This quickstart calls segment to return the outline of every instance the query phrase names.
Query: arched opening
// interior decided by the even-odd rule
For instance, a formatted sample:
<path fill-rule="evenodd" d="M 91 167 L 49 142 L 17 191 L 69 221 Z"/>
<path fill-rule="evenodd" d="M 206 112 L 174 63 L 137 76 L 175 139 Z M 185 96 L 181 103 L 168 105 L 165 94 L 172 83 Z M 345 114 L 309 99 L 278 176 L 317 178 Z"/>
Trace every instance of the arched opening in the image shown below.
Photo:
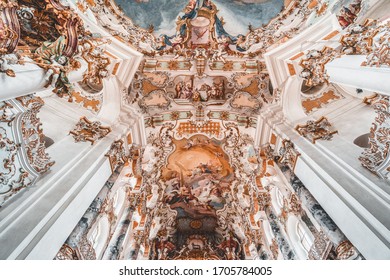
<path fill-rule="evenodd" d="M 287 222 L 287 233 L 292 243 L 294 250 L 300 259 L 307 259 L 310 249 L 314 242 L 314 238 L 307 226 L 297 217 L 291 214 Z"/>
<path fill-rule="evenodd" d="M 95 251 L 96 257 L 97 259 L 101 259 L 102 256 L 108 240 L 110 232 L 110 224 L 108 218 L 105 216 L 101 216 L 96 223 L 91 232 L 88 238 L 90 241 Z"/>
<path fill-rule="evenodd" d="M 307 86 L 305 82 L 303 82 L 301 87 L 301 91 L 303 94 L 312 95 L 320 92 L 322 89 L 324 85 L 322 84 L 315 86 Z"/>
<path fill-rule="evenodd" d="M 120 188 L 116 193 L 114 199 L 114 203 L 113 203 L 115 211 L 114 209 L 114 212 L 115 216 L 118 217 L 122 212 L 124 207 L 126 195 L 124 188 Z"/>
<path fill-rule="evenodd" d="M 368 148 L 370 147 L 369 142 L 369 137 L 370 133 L 366 133 L 368 134 L 364 134 L 358 137 L 354 140 L 354 144 L 362 148 Z"/>
<path fill-rule="evenodd" d="M 54 144 L 54 140 L 52 138 L 45 136 L 44 138 L 45 148 L 47 148 Z"/>

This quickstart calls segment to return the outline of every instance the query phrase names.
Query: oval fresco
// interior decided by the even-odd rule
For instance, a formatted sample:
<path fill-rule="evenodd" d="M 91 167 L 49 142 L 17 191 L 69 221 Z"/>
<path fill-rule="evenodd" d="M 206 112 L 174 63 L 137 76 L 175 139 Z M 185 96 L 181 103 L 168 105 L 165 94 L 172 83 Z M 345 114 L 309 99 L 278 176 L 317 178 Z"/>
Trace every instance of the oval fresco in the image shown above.
<path fill-rule="evenodd" d="M 213 2 L 219 10 L 218 17 L 223 18 L 225 23 L 224 27 L 227 32 L 233 35 L 244 34 L 248 33 L 248 26 L 260 27 L 261 25 L 266 24 L 282 10 L 284 1 L 280 0 L 214 0 Z M 164 34 L 173 35 L 176 27 L 176 21 L 178 17 L 184 15 L 183 11 L 191 1 L 185 0 L 116 0 L 117 5 L 121 7 L 126 15 L 132 19 L 134 23 L 143 28 L 148 29 L 152 24 L 155 35 Z M 197 0 L 200 2 L 205 2 L 202 0 Z"/>

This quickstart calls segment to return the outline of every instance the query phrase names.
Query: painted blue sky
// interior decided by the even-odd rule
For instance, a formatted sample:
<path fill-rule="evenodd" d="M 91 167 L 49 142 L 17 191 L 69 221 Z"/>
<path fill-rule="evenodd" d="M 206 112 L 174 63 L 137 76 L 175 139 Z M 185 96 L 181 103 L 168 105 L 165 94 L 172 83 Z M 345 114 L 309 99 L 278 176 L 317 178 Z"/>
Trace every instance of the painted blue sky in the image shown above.
<path fill-rule="evenodd" d="M 225 28 L 231 35 L 246 34 L 248 25 L 252 24 L 255 28 L 267 23 L 281 11 L 283 6 L 283 0 L 213 0 L 220 11 L 217 16 L 225 18 Z M 173 35 L 176 26 L 175 23 L 178 15 L 181 15 L 183 10 L 189 2 L 188 0 L 116 0 L 116 3 L 123 8 L 124 12 L 138 25 L 144 28 L 148 28 L 151 24 L 155 26 L 155 35 L 163 34 Z"/>

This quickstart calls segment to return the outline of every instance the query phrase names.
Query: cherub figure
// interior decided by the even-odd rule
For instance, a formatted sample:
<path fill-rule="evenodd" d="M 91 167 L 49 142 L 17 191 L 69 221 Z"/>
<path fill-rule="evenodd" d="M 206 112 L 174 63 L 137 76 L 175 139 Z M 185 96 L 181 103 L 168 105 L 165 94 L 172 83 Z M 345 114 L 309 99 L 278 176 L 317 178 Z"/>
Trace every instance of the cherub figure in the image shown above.
<path fill-rule="evenodd" d="M 48 65 L 48 69 L 45 75 L 45 79 L 48 83 L 46 87 L 50 85 L 54 88 L 56 87 L 56 84 L 60 76 L 61 72 L 65 72 L 65 66 L 68 61 L 67 57 L 63 56 L 55 57 L 57 56 L 53 55 L 49 58 L 51 63 L 49 67 Z"/>
<path fill-rule="evenodd" d="M 80 62 L 73 58 L 68 57 L 64 55 L 65 50 L 67 43 L 67 38 L 64 36 L 60 36 L 56 41 L 52 42 L 44 42 L 42 46 L 35 50 L 33 58 L 36 64 L 46 70 L 45 79 L 48 83 L 46 86 L 50 85 L 56 88 L 52 92 L 54 92 L 61 97 L 65 94 L 71 96 L 72 89 L 72 85 L 69 80 L 67 76 L 69 72 L 81 67 Z"/>

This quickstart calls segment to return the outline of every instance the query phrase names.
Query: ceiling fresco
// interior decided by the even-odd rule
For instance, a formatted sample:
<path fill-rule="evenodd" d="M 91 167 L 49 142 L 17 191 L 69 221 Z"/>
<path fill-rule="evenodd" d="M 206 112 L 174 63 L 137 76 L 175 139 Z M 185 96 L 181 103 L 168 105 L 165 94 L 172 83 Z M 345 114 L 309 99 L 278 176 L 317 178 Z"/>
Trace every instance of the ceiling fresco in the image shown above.
<path fill-rule="evenodd" d="M 116 0 L 116 2 L 133 21 L 142 28 L 149 29 L 152 24 L 155 35 L 164 34 L 171 35 L 176 26 L 177 17 L 185 15 L 185 10 L 188 9 L 192 2 L 200 2 L 193 4 L 202 6 L 202 2 L 209 2 L 201 0 L 196 1 L 180 0 Z M 280 12 L 283 6 L 283 0 L 217 0 L 212 2 L 217 6 L 219 11 L 218 16 L 224 20 L 225 24 L 224 28 L 228 33 L 233 35 L 244 34 L 248 33 L 248 25 L 252 25 L 258 27 L 269 22 L 273 18 Z"/>
<path fill-rule="evenodd" d="M 198 134 L 193 132 L 191 137 L 184 137 L 180 131 L 182 127 L 167 123 L 156 129 L 147 129 L 150 133 L 148 144 L 144 150 L 141 164 L 144 175 L 145 190 L 147 197 L 146 206 L 150 214 L 148 234 L 148 245 L 145 249 L 150 259 L 245 259 L 253 247 L 260 246 L 261 240 L 261 233 L 251 228 L 246 217 L 258 191 L 251 179 L 256 173 L 259 167 L 258 151 L 254 147 L 252 138 L 248 135 L 240 132 L 236 124 L 221 122 L 220 127 L 221 133 L 216 137 L 210 137 L 210 133 Z"/>

